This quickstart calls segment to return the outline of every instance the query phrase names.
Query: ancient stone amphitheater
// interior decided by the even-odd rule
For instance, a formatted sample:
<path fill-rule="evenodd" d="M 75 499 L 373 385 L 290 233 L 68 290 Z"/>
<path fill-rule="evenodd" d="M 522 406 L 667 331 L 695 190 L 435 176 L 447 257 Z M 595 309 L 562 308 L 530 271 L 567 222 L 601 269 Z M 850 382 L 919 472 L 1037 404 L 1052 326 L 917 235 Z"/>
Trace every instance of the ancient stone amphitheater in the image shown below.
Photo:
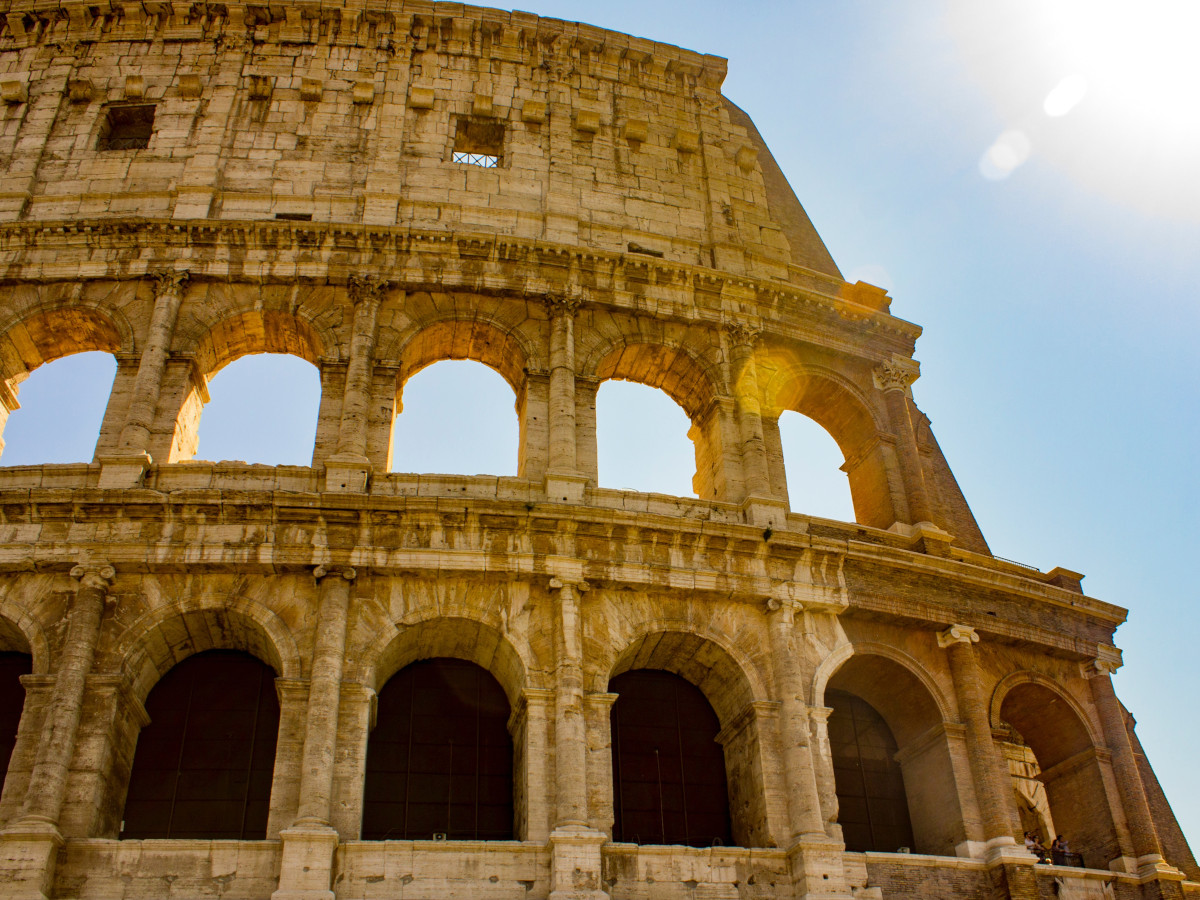
<path fill-rule="evenodd" d="M 918 327 L 892 316 L 884 290 L 845 282 L 750 120 L 720 94 L 725 61 L 593 27 L 454 4 L 366 0 L 262 4 L 108 0 L 0 0 L 0 410 L 16 410 L 18 384 L 39 365 L 83 350 L 113 353 L 118 369 L 91 464 L 0 467 L 0 747 L 8 761 L 0 807 L 0 896 L 22 898 L 406 898 L 654 898 L 1200 898 L 1200 873 L 1110 683 L 1124 610 L 1084 595 L 1073 571 L 1038 571 L 993 558 L 911 392 Z M 390 430 L 408 377 L 442 359 L 474 359 L 500 372 L 518 396 L 520 470 L 515 478 L 391 474 Z M 322 392 L 311 467 L 193 462 L 209 378 L 239 356 L 292 353 L 318 366 Z M 696 452 L 695 499 L 598 488 L 595 396 L 608 378 L 662 388 L 689 414 Z M 856 522 L 812 518 L 784 469 L 777 418 L 792 409 L 823 425 L 843 451 Z M 1068 835 L 1071 852 L 1040 865 L 1020 837 Z"/>

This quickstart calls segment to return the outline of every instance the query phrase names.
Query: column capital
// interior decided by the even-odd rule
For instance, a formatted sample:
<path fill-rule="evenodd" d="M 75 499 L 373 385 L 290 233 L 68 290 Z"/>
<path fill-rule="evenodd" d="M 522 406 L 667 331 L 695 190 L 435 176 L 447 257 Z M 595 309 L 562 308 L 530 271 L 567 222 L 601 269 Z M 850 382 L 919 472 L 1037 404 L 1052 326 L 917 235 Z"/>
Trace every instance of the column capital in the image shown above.
<path fill-rule="evenodd" d="M 350 275 L 347 282 L 347 287 L 350 298 L 356 304 L 365 300 L 371 300 L 378 301 L 390 283 L 379 275 Z"/>
<path fill-rule="evenodd" d="M 732 319 L 724 322 L 723 327 L 735 346 L 751 349 L 756 345 L 761 333 L 760 327 L 748 321 Z"/>
<path fill-rule="evenodd" d="M 553 575 L 548 582 L 550 590 L 561 590 L 569 588 L 573 588 L 580 593 L 590 590 L 590 586 L 587 582 L 582 580 L 576 581 L 561 578 Z"/>
<path fill-rule="evenodd" d="M 1089 677 L 1099 674 L 1113 675 L 1117 670 L 1123 666 L 1123 655 L 1120 649 L 1111 645 L 1097 644 L 1097 657 L 1085 666 L 1085 675 Z"/>
<path fill-rule="evenodd" d="M 980 638 L 974 627 L 956 624 L 937 635 L 939 647 L 944 649 L 958 643 L 972 644 L 979 642 Z"/>
<path fill-rule="evenodd" d="M 919 363 L 906 357 L 894 356 L 889 360 L 885 360 L 873 370 L 873 378 L 877 387 L 884 392 L 893 391 L 907 391 L 909 387 L 919 376 Z"/>
<path fill-rule="evenodd" d="M 341 566 L 333 565 L 329 566 L 321 565 L 317 565 L 313 570 L 312 574 L 315 580 L 320 581 L 328 575 L 339 575 L 347 581 L 351 581 L 355 580 L 357 576 L 357 572 L 355 568 L 350 566 Z"/>
<path fill-rule="evenodd" d="M 542 298 L 548 314 L 552 317 L 560 315 L 574 316 L 577 311 L 584 302 L 584 296 L 581 290 L 571 289 L 566 291 L 546 293 Z"/>
<path fill-rule="evenodd" d="M 155 281 L 155 296 L 172 295 L 180 294 L 190 277 L 190 271 L 185 270 L 163 270 L 150 273 Z"/>
<path fill-rule="evenodd" d="M 115 568 L 107 563 L 87 563 L 74 566 L 70 571 L 71 576 L 79 581 L 81 587 L 92 588 L 106 593 L 116 574 Z"/>

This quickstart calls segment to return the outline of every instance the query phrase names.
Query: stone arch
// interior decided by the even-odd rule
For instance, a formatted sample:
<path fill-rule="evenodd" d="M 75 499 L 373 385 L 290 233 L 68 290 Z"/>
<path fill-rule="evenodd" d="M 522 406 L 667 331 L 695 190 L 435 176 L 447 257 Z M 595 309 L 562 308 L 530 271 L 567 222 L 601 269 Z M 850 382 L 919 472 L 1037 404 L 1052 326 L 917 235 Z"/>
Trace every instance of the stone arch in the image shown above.
<path fill-rule="evenodd" d="M 900 650 L 871 642 L 841 645 L 818 668 L 813 688 L 814 706 L 827 705 L 826 694 L 837 691 L 860 699 L 884 720 L 899 749 L 894 758 L 900 764 L 916 853 L 955 855 L 957 847 L 974 836 L 968 833 L 960 792 L 961 781 L 957 771 L 965 761 L 960 729 L 950 716 L 950 707 L 935 681 L 917 660 Z M 844 807 L 841 784 L 836 781 L 838 754 L 831 749 L 832 758 L 824 762 L 834 774 L 839 807 Z M 832 735 L 837 708 L 835 704 L 830 726 Z"/>
<path fill-rule="evenodd" d="M 48 639 L 42 625 L 24 609 L 16 605 L 8 598 L 0 599 L 0 651 L 24 653 L 32 657 L 32 674 L 41 675 L 48 673 L 50 656 Z"/>
<path fill-rule="evenodd" d="M 155 683 L 174 665 L 197 652 L 215 649 L 242 650 L 266 663 L 282 678 L 293 679 L 301 677 L 303 667 L 299 650 L 290 629 L 274 612 L 260 603 L 242 597 L 223 598 L 184 598 L 148 611 L 128 627 L 118 640 L 114 653 L 137 698 L 143 701 Z"/>
<path fill-rule="evenodd" d="M 45 364 L 70 355 L 95 351 L 105 352 L 115 356 L 131 355 L 136 347 L 133 330 L 124 314 L 116 308 L 66 299 L 47 300 L 16 311 L 0 325 L 0 434 L 10 413 L 19 408 L 18 393 L 20 384 L 34 370 Z"/>
<path fill-rule="evenodd" d="M 799 362 L 789 351 L 767 348 L 755 355 L 764 420 L 776 429 L 780 414 L 790 409 L 815 421 L 835 440 L 843 455 L 857 522 L 886 529 L 895 521 L 892 497 L 889 461 L 879 436 L 888 434 L 888 426 L 881 412 L 866 393 L 848 378 L 830 368 Z"/>
<path fill-rule="evenodd" d="M 479 363 L 498 373 L 513 390 L 518 426 L 517 470 L 520 477 L 539 477 L 539 472 L 530 469 L 530 459 L 545 454 L 530 453 L 529 448 L 543 438 L 548 419 L 544 385 L 531 384 L 530 371 L 545 366 L 536 345 L 516 324 L 484 312 L 471 318 L 457 318 L 450 314 L 421 319 L 396 337 L 379 355 L 380 363 L 396 366 L 395 405 L 396 415 L 402 409 L 404 388 L 410 378 L 423 369 L 443 360 L 467 360 Z M 388 441 L 392 440 L 392 430 L 389 424 Z M 393 457 L 389 446 L 388 461 Z"/>
<path fill-rule="evenodd" d="M 1117 803 L 1109 788 L 1113 781 L 1109 755 L 1086 709 L 1056 680 L 1034 672 L 1022 671 L 1005 676 L 994 691 L 989 709 L 994 729 L 1009 731 L 1012 739 L 1033 753 L 1055 833 L 1067 835 L 1073 851 L 1082 854 L 1085 866 L 1106 869 L 1111 862 L 1125 855 L 1113 810 Z M 1052 835 L 1041 835 L 1047 841 Z"/>
<path fill-rule="evenodd" d="M 297 356 L 317 366 L 321 357 L 337 346 L 333 334 L 325 333 L 322 325 L 301 310 L 287 311 L 257 308 L 234 312 L 217 320 L 186 349 L 195 354 L 196 367 L 207 379 L 232 361 L 247 355 L 259 353 L 277 353 Z"/>
<path fill-rule="evenodd" d="M 362 659 L 354 673 L 355 680 L 377 691 L 397 672 L 412 662 L 439 657 L 455 658 L 475 663 L 493 675 L 504 690 L 510 704 L 515 708 L 528 685 L 530 668 L 516 645 L 497 629 L 476 619 L 454 616 L 435 616 L 410 624 L 399 625 L 397 632 L 383 635 L 364 651 Z"/>
<path fill-rule="evenodd" d="M 598 692 L 606 691 L 609 679 L 632 669 L 659 669 L 677 674 L 700 689 L 713 707 L 723 727 L 730 725 L 754 702 L 768 699 L 769 695 L 753 664 L 728 640 L 708 629 L 696 629 L 684 623 L 658 621 L 642 625 L 629 639 L 622 650 L 599 664 L 605 671 L 596 673 L 594 689 Z"/>
<path fill-rule="evenodd" d="M 523 390 L 528 370 L 541 367 L 538 353 L 532 342 L 513 324 L 488 315 L 462 319 L 447 315 L 421 320 L 400 334 L 378 354 L 381 361 L 394 362 L 398 367 L 397 387 L 399 391 L 411 376 L 428 366 L 443 360 L 472 360 L 487 366 L 500 374 L 518 395 Z"/>
<path fill-rule="evenodd" d="M 685 623 L 649 623 L 636 631 L 621 650 L 599 663 L 602 669 L 593 676 L 604 680 L 594 686 L 603 693 L 614 676 L 640 669 L 669 671 L 698 688 L 714 710 L 722 728 L 717 739 L 724 749 L 730 818 L 735 844 L 747 847 L 775 846 L 783 837 L 772 818 L 764 772 L 771 767 L 765 758 L 766 748 L 774 743 L 771 705 L 763 684 L 749 661 L 728 641 L 710 631 L 690 629 Z"/>
<path fill-rule="evenodd" d="M 688 435 L 695 447 L 696 470 L 692 480 L 693 491 L 702 499 L 732 500 L 740 492 L 740 478 L 734 475 L 737 466 L 725 457 L 731 450 L 724 436 L 732 432 L 731 405 L 719 402 L 726 396 L 718 367 L 704 361 L 699 348 L 686 341 L 635 334 L 602 336 L 589 346 L 583 347 L 576 366 L 582 384 L 590 384 L 595 391 L 606 380 L 625 380 L 662 390 L 685 412 L 691 422 Z M 594 461 L 597 453 L 594 446 L 580 449 L 583 456 Z M 595 427 L 594 395 L 588 398 L 593 432 Z"/>
<path fill-rule="evenodd" d="M 892 661 L 899 665 L 923 686 L 936 707 L 940 721 L 952 721 L 954 716 L 947 698 L 933 677 L 915 657 L 895 647 L 877 642 L 864 641 L 841 644 L 820 663 L 814 675 L 812 691 L 812 706 L 824 706 L 824 693 L 829 681 L 849 659 L 855 656 L 878 656 Z"/>

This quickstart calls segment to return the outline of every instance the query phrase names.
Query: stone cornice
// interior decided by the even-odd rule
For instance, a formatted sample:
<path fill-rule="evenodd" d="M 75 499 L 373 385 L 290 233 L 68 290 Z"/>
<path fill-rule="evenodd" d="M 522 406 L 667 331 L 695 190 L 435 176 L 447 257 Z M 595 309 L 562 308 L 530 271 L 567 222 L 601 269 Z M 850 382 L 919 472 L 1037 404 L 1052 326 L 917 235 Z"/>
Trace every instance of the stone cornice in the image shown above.
<path fill-rule="evenodd" d="M 143 278 L 162 270 L 186 267 L 193 281 L 213 280 L 225 283 L 330 283 L 349 286 L 353 279 L 387 280 L 401 290 L 445 289 L 542 297 L 571 294 L 599 304 L 635 307 L 651 297 L 656 317 L 720 321 L 720 309 L 739 310 L 754 302 L 763 311 L 764 334 L 809 339 L 876 364 L 910 352 L 921 327 L 841 297 L 842 282 L 792 265 L 789 283 L 731 274 L 682 262 L 655 260 L 651 264 L 634 255 L 493 234 L 417 230 L 403 226 L 370 226 L 354 223 L 259 220 L 169 220 L 137 217 L 0 223 L 0 282 L 78 281 L 80 262 L 86 257 L 93 280 Z M 270 250 L 271 263 L 245 264 L 248 250 Z M 98 266 L 105 250 L 113 252 L 106 271 Z M 803 321 L 820 316 L 809 330 Z M 229 258 L 243 259 L 235 268 Z"/>
<path fill-rule="evenodd" d="M 0 50 L 54 42 L 169 41 L 206 41 L 307 44 L 319 42 L 389 51 L 408 41 L 451 56 L 481 56 L 487 46 L 491 58 L 545 68 L 561 78 L 590 61 L 593 75 L 610 81 L 625 77 L 621 69 L 636 68 L 639 78 L 662 90 L 719 90 L 727 71 L 726 59 L 587 25 L 524 13 L 420 0 L 384 0 L 356 10 L 337 0 L 312 0 L 289 9 L 289 4 L 245 3 L 235 0 L 199 7 L 199 16 L 192 5 L 166 4 L 143 7 L 141 3 L 94 6 L 69 0 L 10 0 L 0 3 L 0 16 L 16 15 L 0 32 Z"/>
<path fill-rule="evenodd" d="M 339 531 L 346 546 L 336 563 L 381 576 L 468 575 L 504 580 L 552 577 L 570 569 L 599 590 L 678 591 L 758 605 L 769 598 L 819 612 L 874 615 L 936 627 L 962 623 L 1004 641 L 1030 644 L 1072 659 L 1096 658 L 1096 636 L 1051 631 L 1018 617 L 969 615 L 949 603 L 880 596 L 844 585 L 843 570 L 866 566 L 922 575 L 942 594 L 953 595 L 965 586 L 1006 594 L 1022 603 L 1048 603 L 1079 617 L 1111 631 L 1123 620 L 1126 611 L 1039 581 L 895 547 L 817 537 L 793 531 L 778 531 L 767 546 L 756 527 L 733 521 L 702 521 L 670 515 L 508 500 L 457 499 L 230 490 L 178 491 L 168 494 L 147 490 L 116 492 L 85 489 L 0 490 L 0 512 L 10 537 L 0 548 L 0 573 L 66 572 L 84 550 L 93 523 L 107 522 L 106 559 L 128 575 L 212 573 L 235 569 L 265 575 L 311 573 L 313 566 L 334 564 L 328 549 L 314 546 L 311 536 Z M 417 525 L 427 539 L 419 546 L 372 542 L 375 531 Z M 145 539 L 146 524 L 162 521 L 175 540 Z M 36 537 L 47 522 L 59 526 L 63 536 L 51 546 Z M 243 525 L 253 553 L 242 552 L 228 528 Z M 574 534 L 586 524 L 589 550 L 579 547 Z M 75 521 L 82 525 L 78 541 L 68 531 Z M 210 527 L 220 533 L 220 539 L 205 537 Z"/>

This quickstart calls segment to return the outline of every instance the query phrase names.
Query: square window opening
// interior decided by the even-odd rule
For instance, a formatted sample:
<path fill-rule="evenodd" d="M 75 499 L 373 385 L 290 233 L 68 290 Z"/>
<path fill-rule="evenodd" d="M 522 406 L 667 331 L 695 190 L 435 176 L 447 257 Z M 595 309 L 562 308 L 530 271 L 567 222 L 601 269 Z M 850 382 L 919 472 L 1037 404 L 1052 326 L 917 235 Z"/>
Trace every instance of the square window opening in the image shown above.
<path fill-rule="evenodd" d="M 504 125 L 498 122 L 458 117 L 452 155 L 452 163 L 472 165 L 488 168 L 498 167 L 502 158 L 504 135 Z"/>
<path fill-rule="evenodd" d="M 153 133 L 155 106 L 151 104 L 116 106 L 108 108 L 97 148 L 102 151 L 108 151 L 146 149 Z"/>

